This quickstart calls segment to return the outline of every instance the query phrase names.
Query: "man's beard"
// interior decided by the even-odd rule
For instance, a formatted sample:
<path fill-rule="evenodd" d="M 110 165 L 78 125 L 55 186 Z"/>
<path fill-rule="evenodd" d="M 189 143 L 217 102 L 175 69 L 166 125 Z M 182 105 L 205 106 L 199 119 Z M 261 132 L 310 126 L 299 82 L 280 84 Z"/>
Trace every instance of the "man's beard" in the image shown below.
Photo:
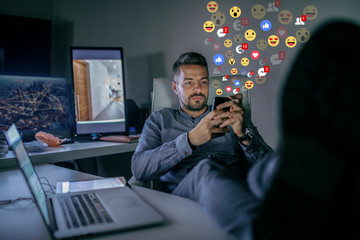
<path fill-rule="evenodd" d="M 193 111 L 200 111 L 206 107 L 207 105 L 207 97 L 205 95 L 201 94 L 194 94 L 188 97 L 187 105 L 184 101 L 183 103 L 184 107 L 188 110 Z M 196 97 L 196 96 L 200 96 L 204 98 L 204 102 L 202 104 L 198 103 L 197 102 L 199 101 L 195 101 L 195 103 L 191 103 L 191 98 Z"/>

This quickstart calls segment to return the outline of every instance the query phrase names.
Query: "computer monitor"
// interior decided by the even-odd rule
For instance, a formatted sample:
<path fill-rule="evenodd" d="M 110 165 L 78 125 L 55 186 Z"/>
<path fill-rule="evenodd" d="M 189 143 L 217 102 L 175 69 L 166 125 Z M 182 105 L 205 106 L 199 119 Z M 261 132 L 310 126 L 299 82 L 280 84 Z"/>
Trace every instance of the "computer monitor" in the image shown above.
<path fill-rule="evenodd" d="M 123 49 L 120 47 L 113 48 L 101 47 L 71 47 L 72 79 L 74 92 L 76 119 L 76 132 L 79 137 L 91 134 L 111 135 L 114 134 L 127 134 L 127 128 L 126 103 L 124 72 L 124 66 Z"/>
<path fill-rule="evenodd" d="M 49 133 L 61 139 L 66 138 L 68 142 L 73 142 L 75 133 L 75 125 L 74 112 L 72 107 L 74 103 L 72 97 L 70 83 L 64 78 L 39 77 L 1 75 L 0 80 L 1 85 L 0 92 L 0 130 L 6 130 L 13 123 L 17 125 L 24 141 L 30 141 L 35 140 L 35 133 L 42 131 Z"/>

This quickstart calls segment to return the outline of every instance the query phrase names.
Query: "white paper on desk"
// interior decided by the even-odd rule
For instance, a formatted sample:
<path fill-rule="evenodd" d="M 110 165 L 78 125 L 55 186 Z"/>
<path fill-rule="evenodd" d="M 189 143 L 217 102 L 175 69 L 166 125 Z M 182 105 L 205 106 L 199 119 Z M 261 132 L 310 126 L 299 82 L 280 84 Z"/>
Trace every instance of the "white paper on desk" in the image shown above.
<path fill-rule="evenodd" d="M 106 178 L 91 180 L 76 181 L 64 182 L 57 182 L 56 187 L 56 194 L 62 193 L 75 192 L 85 191 L 92 190 L 102 189 L 118 187 L 124 187 L 125 185 L 125 179 L 122 177 L 115 177 L 111 178 Z"/>

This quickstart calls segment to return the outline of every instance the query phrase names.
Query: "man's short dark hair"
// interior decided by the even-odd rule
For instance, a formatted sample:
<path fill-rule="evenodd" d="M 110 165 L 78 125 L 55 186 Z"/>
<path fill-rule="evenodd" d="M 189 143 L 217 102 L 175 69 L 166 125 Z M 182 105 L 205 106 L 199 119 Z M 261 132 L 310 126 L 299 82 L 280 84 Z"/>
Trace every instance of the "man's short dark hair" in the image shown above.
<path fill-rule="evenodd" d="M 185 65 L 200 65 L 205 67 L 208 75 L 208 70 L 206 58 L 202 55 L 200 53 L 194 52 L 186 52 L 188 53 L 183 53 L 174 64 L 173 67 L 173 73 L 174 75 L 178 73 L 179 71 L 180 66 Z"/>

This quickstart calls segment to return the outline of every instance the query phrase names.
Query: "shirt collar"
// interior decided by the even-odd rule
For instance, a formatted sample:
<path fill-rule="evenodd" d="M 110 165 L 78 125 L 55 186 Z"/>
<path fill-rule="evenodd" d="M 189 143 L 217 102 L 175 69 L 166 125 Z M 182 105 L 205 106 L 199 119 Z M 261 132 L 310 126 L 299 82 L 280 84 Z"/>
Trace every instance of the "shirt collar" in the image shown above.
<path fill-rule="evenodd" d="M 181 108 L 181 106 L 178 107 L 178 108 L 180 115 L 185 116 L 183 117 L 189 118 L 194 120 L 194 118 L 190 115 L 184 112 Z M 201 119 L 205 116 L 210 112 L 210 108 L 207 104 L 207 109 L 203 114 L 198 117 L 199 118 Z"/>

